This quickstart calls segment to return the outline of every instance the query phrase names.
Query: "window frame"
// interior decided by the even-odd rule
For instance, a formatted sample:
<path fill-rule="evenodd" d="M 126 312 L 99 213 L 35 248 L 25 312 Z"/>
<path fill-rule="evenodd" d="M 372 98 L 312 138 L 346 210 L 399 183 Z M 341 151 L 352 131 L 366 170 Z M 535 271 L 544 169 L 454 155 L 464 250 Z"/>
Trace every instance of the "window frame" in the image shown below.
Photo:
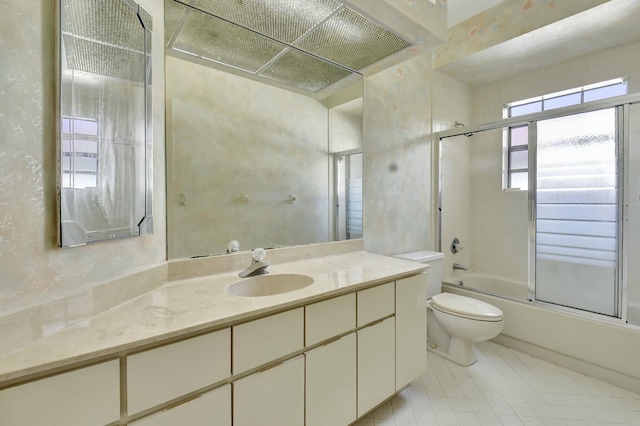
<path fill-rule="evenodd" d="M 100 149 L 100 129 L 99 122 L 96 118 L 84 117 L 78 117 L 63 115 L 61 124 L 63 147 L 61 151 L 61 161 L 63 162 L 64 158 L 69 158 L 69 165 L 68 169 L 64 164 L 60 165 L 63 177 L 67 174 L 69 181 L 67 185 L 64 178 L 61 183 L 63 188 L 73 188 L 78 189 L 95 188 L 99 186 L 100 182 L 100 161 L 99 157 Z M 76 170 L 74 164 L 76 158 L 95 158 L 96 162 L 95 171 L 84 171 Z M 74 175 L 81 175 L 95 176 L 95 186 L 76 187 L 74 181 Z M 96 152 L 89 151 L 77 150 L 75 141 L 79 139 L 96 143 Z M 96 133 L 79 133 L 75 131 L 75 122 L 91 123 L 96 129 Z M 64 141 L 69 141 L 69 150 L 64 150 Z M 68 131 L 64 131 L 64 127 L 68 127 Z M 65 125 L 65 121 L 69 124 Z"/>
<path fill-rule="evenodd" d="M 561 91 L 513 102 L 508 103 L 503 106 L 503 119 L 515 117 L 534 113 L 538 113 L 559 108 L 578 105 L 605 99 L 609 99 L 618 96 L 623 96 L 628 94 L 628 77 L 617 78 Z M 512 146 L 512 129 L 526 127 L 529 125 L 520 125 L 505 128 L 503 135 L 503 190 L 528 190 L 528 188 L 514 188 L 512 185 L 512 177 L 513 173 L 528 173 L 528 166 L 525 168 L 512 169 L 512 154 L 516 152 L 528 151 L 528 147 L 529 141 L 523 145 Z M 592 92 L 599 89 L 613 88 L 618 87 L 624 88 L 624 93 L 621 93 L 613 95 L 585 101 L 585 94 Z M 549 102 L 576 95 L 579 94 L 579 102 L 574 102 L 549 106 Z M 523 112 L 514 114 L 515 108 L 520 108 Z M 532 109 L 526 109 L 527 106 L 532 106 Z M 540 108 L 536 108 L 538 103 Z"/>

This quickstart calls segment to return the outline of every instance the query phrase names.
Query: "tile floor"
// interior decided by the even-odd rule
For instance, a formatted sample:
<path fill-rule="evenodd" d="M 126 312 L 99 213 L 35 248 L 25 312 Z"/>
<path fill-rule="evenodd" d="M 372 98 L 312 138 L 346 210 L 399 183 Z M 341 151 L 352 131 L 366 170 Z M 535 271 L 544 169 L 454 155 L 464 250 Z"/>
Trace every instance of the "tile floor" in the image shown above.
<path fill-rule="evenodd" d="M 612 425 L 640 425 L 640 395 L 535 358 L 488 341 L 477 345 L 478 362 L 466 369 L 429 352 L 427 372 L 398 395 L 355 424 L 355 426 L 414 426 L 437 425 L 481 426 L 496 425 L 587 425 L 591 426 Z"/>

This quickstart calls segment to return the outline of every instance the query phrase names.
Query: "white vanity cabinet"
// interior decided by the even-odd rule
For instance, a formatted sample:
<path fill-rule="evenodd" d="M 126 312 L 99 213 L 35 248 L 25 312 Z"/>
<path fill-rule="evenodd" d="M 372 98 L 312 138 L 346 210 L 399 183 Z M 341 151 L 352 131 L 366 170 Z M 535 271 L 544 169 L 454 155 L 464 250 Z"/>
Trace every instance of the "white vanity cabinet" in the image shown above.
<path fill-rule="evenodd" d="M 305 379 L 305 363 L 304 356 L 299 356 L 262 371 L 250 375 L 233 382 L 233 426 L 267 426 L 304 425 L 305 397 L 304 387 Z"/>
<path fill-rule="evenodd" d="M 199 426 L 232 426 L 231 391 L 231 385 L 227 384 L 205 393 L 194 398 L 167 408 L 158 412 L 129 423 L 130 426 L 174 426 L 178 425 Z"/>
<path fill-rule="evenodd" d="M 427 274 L 423 273 L 396 281 L 395 313 L 396 323 L 396 391 L 400 390 L 426 371 L 426 362 L 427 350 L 426 346 L 427 332 L 427 312 L 426 308 L 427 296 Z"/>
<path fill-rule="evenodd" d="M 305 385 L 306 401 L 306 426 L 342 426 L 350 424 L 357 419 L 356 400 L 357 389 L 356 372 L 356 336 L 354 332 L 339 339 L 318 347 L 306 352 L 306 381 Z"/>
<path fill-rule="evenodd" d="M 165 403 L 205 387 L 210 386 L 231 376 L 231 330 L 228 328 L 136 354 L 127 357 L 127 391 L 128 413 L 132 415 L 157 405 Z"/>
<path fill-rule="evenodd" d="M 119 360 L 114 360 L 50 377 L 0 391 L 0 425 L 5 426 L 49 426 L 53 425 L 76 426 L 97 426 L 111 423 L 120 420 L 120 399 Z"/>
<path fill-rule="evenodd" d="M 232 323 L 217 322 L 197 336 L 186 335 L 169 344 L 144 342 L 146 346 L 122 350 L 115 359 L 89 366 L 69 366 L 69 371 L 21 384 L 0 390 L 0 426 L 92 426 L 117 425 L 143 426 L 204 425 L 229 426 L 341 426 L 351 424 L 386 400 L 423 373 L 426 365 L 426 274 L 396 280 L 375 282 L 338 290 L 328 300 L 326 294 L 286 307 L 273 305 L 274 311 L 247 312 L 241 317 L 228 317 Z"/>

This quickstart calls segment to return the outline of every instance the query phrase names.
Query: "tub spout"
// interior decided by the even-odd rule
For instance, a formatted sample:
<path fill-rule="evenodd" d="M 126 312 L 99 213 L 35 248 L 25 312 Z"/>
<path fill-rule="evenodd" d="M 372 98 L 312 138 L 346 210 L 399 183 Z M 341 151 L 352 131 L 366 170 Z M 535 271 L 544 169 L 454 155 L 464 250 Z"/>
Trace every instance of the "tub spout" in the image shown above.
<path fill-rule="evenodd" d="M 467 271 L 468 269 L 467 267 L 461 264 L 457 263 L 453 263 L 453 268 L 454 270 L 458 270 Z"/>

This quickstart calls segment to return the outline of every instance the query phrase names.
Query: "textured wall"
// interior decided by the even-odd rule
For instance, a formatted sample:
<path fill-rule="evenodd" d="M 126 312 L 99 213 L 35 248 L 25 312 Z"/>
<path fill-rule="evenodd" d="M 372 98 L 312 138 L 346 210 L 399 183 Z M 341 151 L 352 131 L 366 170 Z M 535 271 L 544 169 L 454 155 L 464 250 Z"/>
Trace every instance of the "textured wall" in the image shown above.
<path fill-rule="evenodd" d="M 522 282 L 527 282 L 528 276 L 528 200 L 526 191 L 502 191 L 502 129 L 478 133 L 469 138 L 470 144 L 470 190 L 471 234 L 472 238 L 471 265 L 474 271 L 505 277 Z"/>
<path fill-rule="evenodd" d="M 367 78 L 365 82 L 363 121 L 364 119 L 364 224 L 365 246 L 367 251 L 386 255 L 428 248 L 430 240 L 430 222 L 431 144 L 428 136 L 431 132 L 431 55 L 425 54 Z"/>
<path fill-rule="evenodd" d="M 169 258 L 177 258 L 225 252 L 229 240 L 238 240 L 242 250 L 264 247 L 284 246 L 325 242 L 329 239 L 328 175 L 329 171 L 328 140 L 328 110 L 322 103 L 309 97 L 172 57 L 166 57 L 168 115 L 167 140 L 170 167 L 168 171 L 169 216 Z M 289 194 L 295 194 L 295 203 L 288 201 Z M 180 204 L 180 194 L 184 194 L 184 204 Z"/>
<path fill-rule="evenodd" d="M 51 0 L 5 0 L 0 5 L 0 127 L 0 315 L 104 282 L 125 274 L 162 264 L 165 259 L 164 163 L 163 40 L 163 2 L 159 0 L 140 1 L 154 15 L 153 54 L 158 59 L 154 64 L 154 206 L 155 233 L 149 236 L 106 242 L 70 249 L 57 248 L 56 186 L 55 70 L 55 2 Z"/>
<path fill-rule="evenodd" d="M 453 271 L 451 265 L 455 262 L 470 266 L 470 257 L 474 250 L 471 241 L 470 213 L 471 199 L 471 184 L 469 163 L 470 157 L 470 139 L 463 136 L 446 139 L 442 146 L 441 156 L 442 166 L 440 173 L 442 180 L 441 212 L 442 222 L 441 235 L 442 243 L 441 250 L 445 255 L 443 271 L 445 277 L 449 277 Z M 434 132 L 444 131 L 453 128 L 456 122 L 469 125 L 471 118 L 471 88 L 436 71 L 433 77 L 433 120 Z M 454 237 L 458 238 L 465 248 L 460 252 L 454 255 L 449 248 Z"/>

